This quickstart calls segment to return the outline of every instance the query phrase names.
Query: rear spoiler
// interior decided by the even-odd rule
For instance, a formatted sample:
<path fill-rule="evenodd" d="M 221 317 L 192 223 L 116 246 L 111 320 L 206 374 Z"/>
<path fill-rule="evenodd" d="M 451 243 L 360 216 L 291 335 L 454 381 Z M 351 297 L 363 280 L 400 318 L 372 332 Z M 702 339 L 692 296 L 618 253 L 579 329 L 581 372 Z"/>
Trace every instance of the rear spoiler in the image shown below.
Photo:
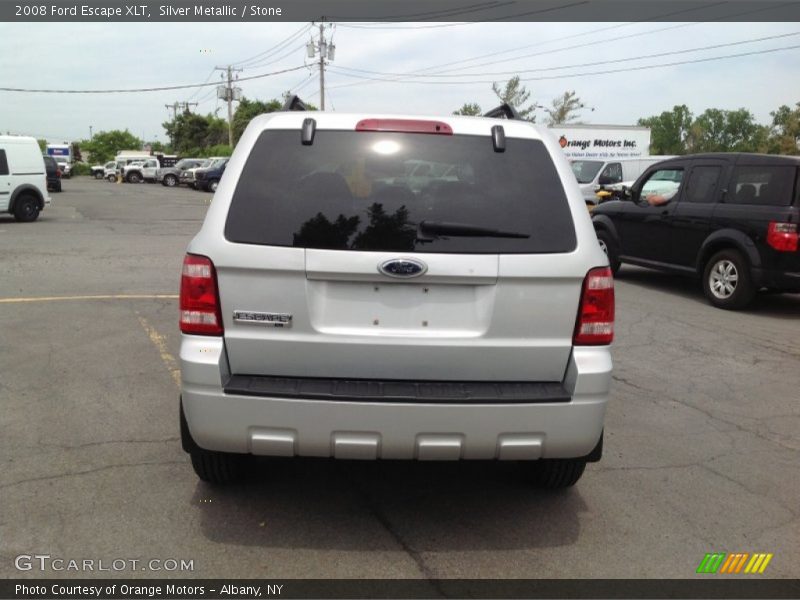
<path fill-rule="evenodd" d="M 292 95 L 287 98 L 282 108 L 283 111 L 309 111 L 308 106 L 296 95 Z"/>
<path fill-rule="evenodd" d="M 520 116 L 516 110 L 511 104 L 504 103 L 499 106 L 490 110 L 482 115 L 483 117 L 492 118 L 501 118 L 519 120 Z"/>

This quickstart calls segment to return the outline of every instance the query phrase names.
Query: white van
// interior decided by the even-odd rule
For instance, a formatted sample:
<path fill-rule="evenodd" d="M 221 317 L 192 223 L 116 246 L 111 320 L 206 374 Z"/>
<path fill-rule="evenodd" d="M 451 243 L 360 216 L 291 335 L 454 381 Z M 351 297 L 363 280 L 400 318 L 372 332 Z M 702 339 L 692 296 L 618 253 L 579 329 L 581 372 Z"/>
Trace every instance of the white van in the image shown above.
<path fill-rule="evenodd" d="M 598 204 L 596 193 L 600 186 L 611 190 L 620 188 L 624 185 L 630 186 L 647 168 L 658 162 L 673 158 L 674 156 L 661 155 L 632 159 L 618 159 L 614 160 L 600 159 L 577 159 L 571 161 L 571 166 L 581 189 L 585 201 L 589 204 Z"/>
<path fill-rule="evenodd" d="M 0 136 L 0 213 L 12 213 L 17 221 L 30 222 L 37 219 L 40 212 L 50 201 L 47 191 L 45 166 L 40 147 L 34 137 L 10 136 Z"/>

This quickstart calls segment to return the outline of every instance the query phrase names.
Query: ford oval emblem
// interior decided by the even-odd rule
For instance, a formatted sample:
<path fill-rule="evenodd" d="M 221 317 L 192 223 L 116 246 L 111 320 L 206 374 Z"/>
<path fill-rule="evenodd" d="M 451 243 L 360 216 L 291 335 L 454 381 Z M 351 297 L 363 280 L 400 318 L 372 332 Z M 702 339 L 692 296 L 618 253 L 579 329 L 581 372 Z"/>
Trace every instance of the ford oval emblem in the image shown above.
<path fill-rule="evenodd" d="M 423 275 L 427 270 L 427 265 L 421 261 L 413 259 L 392 259 L 380 264 L 378 268 L 379 272 L 390 277 L 401 278 L 410 278 Z"/>

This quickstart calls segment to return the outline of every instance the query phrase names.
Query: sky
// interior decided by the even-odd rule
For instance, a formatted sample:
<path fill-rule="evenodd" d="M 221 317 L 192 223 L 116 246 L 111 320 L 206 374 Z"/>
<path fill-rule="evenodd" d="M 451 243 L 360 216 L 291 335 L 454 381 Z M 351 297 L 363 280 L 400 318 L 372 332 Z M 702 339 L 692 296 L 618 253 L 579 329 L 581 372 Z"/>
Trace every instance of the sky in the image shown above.
<path fill-rule="evenodd" d="M 326 109 L 344 112 L 372 112 L 447 115 L 466 102 L 476 102 L 486 111 L 499 103 L 492 91 L 492 81 L 502 83 L 518 72 L 537 104 L 548 105 L 566 91 L 575 91 L 587 107 L 580 114 L 580 121 L 595 124 L 635 125 L 637 120 L 685 103 L 696 116 L 708 108 L 749 109 L 760 123 L 769 124 L 771 110 L 800 102 L 800 23 L 454 23 L 337 24 L 325 34 L 336 46 L 335 58 L 326 70 Z M 239 82 L 244 97 L 269 101 L 294 88 L 301 97 L 319 106 L 319 76 L 317 68 L 307 66 L 305 44 L 318 32 L 298 23 L 0 23 L 0 86 L 33 89 L 124 89 L 218 82 L 221 73 L 213 68 L 232 63 L 243 67 L 240 78 L 298 68 L 283 74 Z M 227 116 L 225 103 L 216 99 L 213 87 L 180 90 L 115 94 L 53 94 L 0 92 L 0 132 L 35 136 L 57 142 L 85 139 L 93 132 L 122 128 L 147 141 L 168 141 L 162 125 L 172 114 L 164 105 L 179 101 L 200 102 L 192 111 Z M 793 47 L 778 51 L 689 64 L 665 64 Z M 265 53 L 288 38 L 287 42 L 271 53 Z M 540 109 L 538 122 L 546 117 Z"/>

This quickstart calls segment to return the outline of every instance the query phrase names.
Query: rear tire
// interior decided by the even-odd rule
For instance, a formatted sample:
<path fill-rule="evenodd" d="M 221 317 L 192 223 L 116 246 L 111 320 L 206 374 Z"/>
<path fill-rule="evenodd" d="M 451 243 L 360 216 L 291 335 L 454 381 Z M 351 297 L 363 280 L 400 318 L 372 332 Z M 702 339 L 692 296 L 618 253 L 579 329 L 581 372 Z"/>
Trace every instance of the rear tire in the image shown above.
<path fill-rule="evenodd" d="M 180 426 L 183 449 L 189 453 L 194 471 L 198 477 L 202 480 L 215 485 L 224 485 L 232 483 L 240 479 L 244 473 L 247 455 L 227 453 L 207 450 L 199 447 L 191 436 L 182 406 L 182 400 L 180 406 Z"/>
<path fill-rule="evenodd" d="M 607 230 L 601 229 L 596 232 L 599 245 L 607 256 L 613 274 L 617 273 L 621 265 L 619 258 L 619 250 L 616 242 L 611 234 Z"/>
<path fill-rule="evenodd" d="M 719 308 L 730 310 L 737 310 L 746 307 L 753 299 L 757 291 L 752 281 L 749 262 L 739 251 L 732 249 L 725 249 L 713 255 L 704 268 L 702 283 L 704 293 L 711 304 Z"/>
<path fill-rule="evenodd" d="M 136 184 L 141 183 L 143 179 L 141 175 L 136 172 L 132 172 L 128 174 L 126 179 L 128 183 Z"/>
<path fill-rule="evenodd" d="M 14 212 L 15 219 L 19 222 L 33 222 L 38 218 L 40 210 L 38 199 L 28 193 L 19 197 L 15 203 Z"/>
<path fill-rule="evenodd" d="M 554 490 L 567 488 L 573 486 L 581 477 L 584 472 L 586 464 L 586 460 L 582 458 L 577 458 L 573 459 L 541 459 L 531 464 L 534 470 L 533 475 L 533 481 L 536 486 L 545 489 Z"/>

